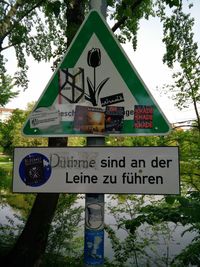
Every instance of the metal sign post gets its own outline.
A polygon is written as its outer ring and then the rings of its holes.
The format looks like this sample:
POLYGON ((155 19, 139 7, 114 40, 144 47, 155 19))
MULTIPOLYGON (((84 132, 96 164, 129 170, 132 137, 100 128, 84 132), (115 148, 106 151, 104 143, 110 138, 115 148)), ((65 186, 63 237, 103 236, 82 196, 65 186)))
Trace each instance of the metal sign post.
MULTIPOLYGON (((86 194, 85 199, 85 217, 84 252, 84 267, 99 266, 104 266, 104 194, 86 194)), ((90 9, 96 9, 102 13, 106 19, 106 11, 107 5, 106 0, 90 0, 90 9)), ((87 146, 105 146, 105 137, 87 137, 87 146)))
MULTIPOLYGON (((104 194, 96 194, 90 193, 92 194, 86 194, 85 199, 85 224, 84 247, 84 261, 85 267, 98 266, 103 266, 104 260, 104 194)), ((105 146, 105 137, 87 137, 87 146, 105 146)))

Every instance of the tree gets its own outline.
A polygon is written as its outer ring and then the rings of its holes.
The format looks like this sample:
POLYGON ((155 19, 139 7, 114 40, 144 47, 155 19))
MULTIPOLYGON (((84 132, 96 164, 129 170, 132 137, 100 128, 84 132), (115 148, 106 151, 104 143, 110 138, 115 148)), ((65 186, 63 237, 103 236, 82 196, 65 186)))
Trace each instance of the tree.
POLYGON ((18 91, 13 91, 14 84, 12 82, 12 78, 10 76, 7 75, 3 76, 0 80, 0 97, 1 95, 0 102, 0 106, 3 106, 7 104, 10 100, 18 95, 18 91))
MULTIPOLYGON (((185 131, 176 128, 170 135, 163 137, 159 137, 155 139, 155 145, 165 145, 163 146, 174 145, 179 146, 180 152, 180 168, 181 196, 168 196, 162 199, 164 200, 157 202, 139 208, 135 218, 131 218, 130 220, 124 220, 125 227, 134 236, 140 226, 148 224, 150 226, 156 226, 165 223, 172 223, 175 225, 180 224, 186 227, 181 236, 188 232, 194 232, 196 233, 195 237, 187 247, 182 250, 180 254, 175 256, 175 258, 171 260, 170 266, 190 266, 190 264, 197 265, 199 266, 200 262, 199 254, 200 246, 200 233, 199 229, 200 215, 200 184, 199 180, 200 172, 200 160, 199 155, 200 149, 198 139, 198 132, 192 129, 185 131)), ((146 136, 146 142, 142 145, 148 145, 148 139, 146 136)))
POLYGON ((6 121, 2 123, 1 130, 1 135, 0 144, 3 148, 4 152, 11 155, 13 152, 13 148, 17 146, 47 146, 47 139, 43 138, 27 138, 21 135, 21 130, 25 122, 28 115, 31 111, 33 107, 33 103, 28 105, 28 107, 26 111, 20 110, 18 109, 14 110, 10 118, 6 121))
MULTIPOLYGON (((200 56, 198 53, 198 44, 194 40, 193 25, 194 27, 194 20, 189 14, 185 14, 180 7, 174 9, 172 14, 170 17, 163 14, 161 16, 161 21, 163 22, 164 30, 164 36, 163 41, 166 46, 166 52, 163 58, 164 63, 165 63, 171 68, 177 67, 177 63, 179 70, 173 74, 174 84, 165 86, 168 89, 173 93, 173 97, 176 101, 177 107, 180 109, 186 108, 192 104, 196 115, 197 125, 199 133, 200 135, 200 117, 198 105, 200 104, 200 56)), ((188 7, 191 8, 192 4, 188 7)))
MULTIPOLYGON (((35 266, 40 264, 43 255, 46 247, 50 226, 59 198, 59 194, 57 193, 53 194, 45 193, 43 194, 37 194, 35 201, 26 224, 23 230, 16 243, 12 249, 9 253, 7 257, 4 257, 3 262, 6 266, 35 266)), ((83 19, 84 5, 81 1, 75 1, 74 5, 67 4, 67 14, 69 19, 67 28, 72 35, 72 36, 80 25, 83 19), (75 18, 80 18, 78 19, 75 23, 75 18)), ((49 138, 49 146, 66 146, 66 138, 49 138)), ((72 39, 68 38, 68 45, 71 40, 72 39)))
POLYGON ((200 265, 200 259, 199 255, 200 247, 200 230, 199 226, 200 218, 200 184, 199 180, 200 174, 200 149, 198 139, 198 131, 191 127, 188 131, 176 127, 169 135, 158 137, 132 137, 108 139, 109 144, 115 145, 119 142, 121 146, 127 145, 140 146, 178 146, 180 157, 180 172, 181 192, 180 196, 170 196, 165 197, 160 196, 158 201, 158 197, 150 196, 143 196, 148 201, 138 202, 142 200, 142 196, 126 195, 112 196, 116 200, 109 208, 117 223, 116 227, 110 226, 106 226, 106 230, 111 241, 114 252, 114 266, 129 266, 129 264, 126 265, 126 260, 134 259, 134 265, 140 266, 139 263, 144 265, 169 266, 181 266, 200 265), (189 232, 196 235, 193 239, 177 256, 175 250, 173 255, 168 253, 170 244, 173 242, 173 230, 182 225, 182 236, 189 232), (121 241, 117 234, 116 229, 127 231, 128 235, 121 241), (161 248, 155 249, 161 240, 165 241, 162 247, 166 248, 166 256, 161 248), (145 229, 141 237, 138 235, 142 229, 145 229), (137 265, 137 258, 140 259, 137 265), (155 236, 158 236, 158 240, 156 240, 155 236), (148 236, 143 235, 147 232, 148 236), (156 260, 156 264, 152 262, 156 260))
MULTIPOLYGON (((31 1, 19 0, 14 1, 1 1, 0 6, 0 29, 1 27, 0 36, 0 55, 1 53, 0 62, 0 76, 3 83, 6 71, 6 57, 4 52, 13 46, 16 56, 18 69, 15 74, 14 79, 16 84, 26 88, 28 82, 26 73, 28 68, 25 55, 30 56, 31 54, 36 61, 45 60, 49 60, 53 55, 52 46, 66 41, 65 36, 61 34, 59 27, 65 26, 61 23, 57 22, 62 20, 63 12, 61 15, 60 11, 61 1, 34 0, 30 2, 31 1), (58 24, 58 27, 55 26, 58 24)), ((58 51, 61 47, 57 47, 58 51)))
MULTIPOLYGON (((67 40, 71 40, 76 32, 78 26, 83 19, 86 12, 88 12, 88 0, 69 0, 35 0, 27 2, 26 0, 20 0, 8 1, 0 1, 0 77, 4 83, 6 72, 6 56, 5 52, 12 47, 15 52, 17 63, 17 70, 14 76, 14 84, 27 88, 28 83, 27 74, 28 66, 26 60, 26 56, 32 56, 38 63, 42 60, 48 61, 53 58, 55 67, 66 50, 67 40), (81 14, 72 18, 72 10, 78 10, 79 5, 81 8, 85 7, 81 14)), ((154 2, 151 0, 133 0, 135 1, 124 0, 120 1, 108 0, 107 3, 112 8, 111 17, 117 21, 112 29, 115 33, 116 29, 120 29, 118 36, 121 41, 132 40, 133 46, 136 50, 137 42, 137 31, 139 27, 139 21, 142 17, 147 19, 151 15, 155 15, 154 9, 154 2)), ((179 0, 164 0, 163 4, 171 7, 180 5, 179 0)))
POLYGON ((6 121, 2 123, 1 132, 1 138, 0 143, 3 148, 4 152, 10 154, 12 153, 13 144, 12 144, 14 135, 13 137, 12 131, 15 129, 15 125, 20 123, 21 125, 25 119, 25 112, 21 111, 23 110, 15 109, 10 118, 6 121))
MULTIPOLYGON (((62 254, 65 258, 69 258, 69 262, 77 261, 77 264, 72 264, 69 266, 82 266, 81 262, 83 253, 82 249, 83 243, 83 237, 77 237, 76 234, 80 231, 80 227, 82 223, 83 218, 82 217, 83 208, 79 206, 77 207, 72 207, 79 197, 78 195, 72 194, 61 194, 59 198, 58 204, 56 210, 53 221, 51 225, 46 252, 47 256, 46 257, 52 265, 56 266, 60 264, 57 263, 62 254), (51 263, 53 260, 53 264, 51 263)), ((65 264, 66 266, 66 262, 64 260, 65 264)))
POLYGON ((199 266, 200 262, 199 252, 200 246, 200 229, 199 225, 200 217, 200 199, 199 192, 191 192, 184 197, 182 196, 173 197, 175 196, 169 196, 165 198, 165 202, 158 203, 160 204, 154 203, 154 205, 148 205, 140 209, 140 212, 137 217, 133 220, 129 220, 125 221, 126 227, 130 232, 130 233, 134 235, 136 231, 142 224, 146 223, 150 225, 155 225, 160 224, 164 222, 171 222, 175 224, 180 224, 184 226, 188 226, 184 232, 183 230, 182 236, 188 232, 195 232, 196 234, 195 238, 193 238, 192 242, 183 249, 180 254, 175 256, 171 261, 170 266, 190 266, 192 265, 199 266))

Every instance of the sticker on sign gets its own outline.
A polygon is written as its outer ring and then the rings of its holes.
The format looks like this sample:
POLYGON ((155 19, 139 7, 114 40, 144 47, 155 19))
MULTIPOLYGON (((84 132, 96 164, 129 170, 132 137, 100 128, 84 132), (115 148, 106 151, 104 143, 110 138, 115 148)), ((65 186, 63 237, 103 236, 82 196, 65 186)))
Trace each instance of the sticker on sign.
POLYGON ((39 108, 31 114, 30 119, 30 127, 33 128, 48 128, 49 126, 58 125, 59 125, 60 121, 59 111, 58 113, 58 111, 54 109, 44 108, 39 108))
POLYGON ((124 193, 147 194, 180 194, 179 165, 179 156, 178 147, 83 147, 51 148, 47 147, 45 148, 15 148, 14 155, 14 163, 13 192, 55 192, 78 193, 124 193))

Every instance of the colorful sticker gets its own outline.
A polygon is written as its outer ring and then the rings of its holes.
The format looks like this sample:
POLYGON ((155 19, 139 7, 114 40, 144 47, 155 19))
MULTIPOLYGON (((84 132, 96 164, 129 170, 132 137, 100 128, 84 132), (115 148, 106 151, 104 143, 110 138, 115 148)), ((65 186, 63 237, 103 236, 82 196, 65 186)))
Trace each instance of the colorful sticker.
POLYGON ((94 231, 93 231, 86 229, 85 232, 85 243, 84 256, 84 260, 85 264, 92 265, 99 265, 103 264, 104 260, 104 230, 94 231))
POLYGON ((147 129, 152 129, 153 127, 153 108, 152 106, 142 105, 135 105, 134 114, 134 128, 147 129))
POLYGON ((98 134, 103 134, 105 130, 105 118, 104 111, 100 108, 94 107, 80 106, 76 106, 75 112, 74 125, 74 130, 80 132, 98 134))
POLYGON ((38 153, 32 153, 28 155, 21 161, 19 168, 19 173, 22 180, 27 186, 35 187, 40 186, 46 183, 49 178, 50 178, 52 169, 49 161, 47 157, 42 154, 38 153))
POLYGON ((109 133, 119 133, 122 131, 124 119, 124 107, 112 106, 108 106, 106 107, 105 116, 105 131, 109 133))

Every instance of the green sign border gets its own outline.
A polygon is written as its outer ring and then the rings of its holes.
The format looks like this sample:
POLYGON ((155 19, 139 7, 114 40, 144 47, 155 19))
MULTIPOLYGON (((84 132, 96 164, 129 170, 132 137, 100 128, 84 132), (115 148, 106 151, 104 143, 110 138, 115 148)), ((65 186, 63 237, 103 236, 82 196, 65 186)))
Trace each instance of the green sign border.
MULTIPOLYGON (((96 11, 93 9, 83 23, 71 44, 61 63, 58 67, 37 103, 34 110, 43 107, 50 107, 53 103, 58 95, 58 70, 61 68, 73 68, 80 57, 84 49, 88 43, 92 35, 95 34, 99 40, 122 78, 139 105, 145 105, 152 106, 154 111, 153 118, 153 129, 137 129, 133 127, 133 120, 124 120, 124 124, 123 131, 119 134, 108 134, 111 135, 163 135, 169 133, 171 126, 158 106, 158 105, 132 65, 127 56, 126 56, 111 30, 107 25, 103 17, 96 11)), ((51 129, 31 129, 30 124, 28 119, 23 129, 23 133, 26 135, 37 136, 66 136, 71 135, 88 136, 88 134, 76 133, 73 129, 73 122, 62 122, 61 129, 55 132, 52 126, 51 129)))

